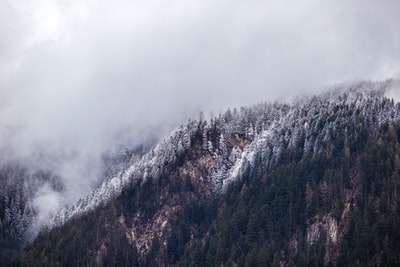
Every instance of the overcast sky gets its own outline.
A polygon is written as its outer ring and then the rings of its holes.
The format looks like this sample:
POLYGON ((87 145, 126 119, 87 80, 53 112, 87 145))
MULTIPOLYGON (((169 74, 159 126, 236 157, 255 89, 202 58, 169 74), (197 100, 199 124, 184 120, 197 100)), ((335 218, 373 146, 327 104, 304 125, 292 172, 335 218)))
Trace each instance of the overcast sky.
POLYGON ((313 91, 342 81, 356 79, 382 79, 400 76, 400 1, 379 1, 368 0, 352 1, 295 1, 177 0, 148 0, 144 1, 126 0, 1 0, 0 5, 0 96, 1 126, 26 127, 31 137, 53 140, 64 134, 76 143, 76 133, 82 142, 97 141, 94 136, 102 138, 121 127, 154 126, 167 122, 174 123, 201 110, 217 112, 228 107, 246 105, 287 95, 313 91))
MULTIPOLYGON (((116 132, 162 129, 160 133, 202 110, 206 113, 212 110, 216 113, 228 107, 234 107, 306 93, 316 92, 321 88, 348 80, 400 78, 400 1, 394 0, 325 1, 311 0, 242 0, 17 0, 0 0, 0 147, 9 154, 2 153, 0 160, 12 154, 26 157, 39 149, 51 154, 57 151, 76 151, 80 162, 96 161, 96 157, 111 141, 116 132)), ((82 177, 91 170, 76 170, 70 176, 82 177)))

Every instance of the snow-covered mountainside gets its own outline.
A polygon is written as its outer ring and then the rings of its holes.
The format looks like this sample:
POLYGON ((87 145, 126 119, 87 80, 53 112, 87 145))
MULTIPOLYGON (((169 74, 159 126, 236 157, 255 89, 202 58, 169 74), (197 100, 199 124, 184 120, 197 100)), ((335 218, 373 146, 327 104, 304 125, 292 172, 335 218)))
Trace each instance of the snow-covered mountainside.
POLYGON ((366 125, 372 133, 384 124, 400 120, 400 105, 391 99, 385 97, 385 93, 396 81, 389 80, 384 82, 362 82, 345 87, 338 88, 330 92, 317 96, 300 98, 292 103, 265 103, 256 105, 252 107, 230 110, 210 120, 205 120, 202 116, 197 120, 190 120, 186 125, 182 125, 172 132, 170 136, 166 138, 140 159, 135 161, 131 165, 124 168, 96 189, 88 196, 79 200, 75 205, 63 208, 52 220, 50 226, 61 225, 71 218, 105 204, 119 195, 123 189, 132 184, 137 180, 158 179, 164 168, 179 161, 191 146, 191 141, 197 136, 201 136, 204 165, 207 174, 196 179, 207 180, 213 185, 211 189, 212 193, 217 194, 224 191, 231 182, 241 178, 243 172, 257 160, 261 159, 266 165, 267 169, 286 159, 283 151, 291 149, 296 151, 295 155, 299 160, 312 158, 322 154, 330 155, 343 149, 348 150, 356 150, 351 144, 360 139, 367 138, 360 129, 366 125), (337 133, 335 129, 345 127, 346 137, 341 144, 332 142, 335 138, 337 133))
POLYGON ((123 266, 170 265, 187 266, 254 265, 313 266, 392 265, 400 262, 400 247, 397 242, 400 217, 398 185, 400 170, 400 104, 390 98, 399 82, 391 80, 383 82, 364 82, 340 86, 336 89, 320 95, 300 98, 289 103, 265 103, 246 108, 235 109, 206 120, 203 115, 177 128, 166 138, 144 154, 124 153, 110 161, 109 178, 89 195, 70 207, 64 207, 48 225, 55 228, 43 232, 27 247, 17 260, 24 266, 70 265, 123 266))
MULTIPOLYGON (((6 261, 11 259, 21 251, 27 242, 35 238, 42 226, 42 221, 47 221, 53 214, 44 208, 44 212, 42 203, 49 191, 55 194, 66 195, 65 188, 62 177, 56 174, 54 169, 44 164, 36 164, 33 158, 30 162, 19 160, 0 162, 0 266, 6 261)), ((104 178, 111 177, 131 164, 139 159, 155 145, 154 137, 145 139, 139 146, 137 143, 131 144, 118 145, 113 146, 103 155, 102 162, 103 177, 99 177, 99 181, 104 178)), ((63 158, 52 159, 55 161, 62 161, 63 158)), ((7 158, 7 154, 3 154, 3 158, 7 158)), ((55 203, 49 203, 50 206, 55 203)))

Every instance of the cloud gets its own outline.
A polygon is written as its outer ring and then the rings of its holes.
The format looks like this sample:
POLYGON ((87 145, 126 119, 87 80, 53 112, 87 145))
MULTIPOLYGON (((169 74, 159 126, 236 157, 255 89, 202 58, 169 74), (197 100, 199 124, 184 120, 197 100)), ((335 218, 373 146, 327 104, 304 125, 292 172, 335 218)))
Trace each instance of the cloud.
POLYGON ((387 90, 385 96, 390 99, 392 99, 396 102, 399 102, 400 100, 400 80, 396 80, 392 82, 390 86, 387 90))
POLYGON ((32 236, 36 236, 36 233, 40 231, 42 226, 47 224, 49 219, 54 213, 58 211, 59 208, 62 203, 60 198, 60 194, 56 192, 52 189, 50 185, 46 184, 40 188, 36 194, 36 196, 33 201, 32 206, 39 212, 35 218, 31 227, 30 231, 32 236))
POLYGON ((300 1, 178 0, 150 0, 146 1, 110 0, 23 0, 19 1, 5 0, 0 2, 0 144, 1 158, 23 159, 49 166, 57 171, 69 191, 59 203, 69 202, 91 189, 100 176, 101 154, 111 146, 117 134, 125 131, 127 138, 136 139, 149 132, 157 132, 161 137, 174 125, 196 115, 200 110, 217 112, 228 107, 246 105, 306 93, 313 93, 328 85, 348 80, 398 78, 400 74, 400 29, 399 2, 394 0, 376 1, 371 0, 335 1, 304 0, 300 1))

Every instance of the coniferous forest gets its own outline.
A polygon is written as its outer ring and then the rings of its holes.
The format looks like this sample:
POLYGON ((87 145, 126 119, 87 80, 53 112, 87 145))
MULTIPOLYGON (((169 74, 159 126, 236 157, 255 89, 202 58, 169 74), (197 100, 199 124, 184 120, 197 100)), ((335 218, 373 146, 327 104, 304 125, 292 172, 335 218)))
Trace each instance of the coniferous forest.
POLYGON ((240 1, 218 0, 0 0, 0 267, 168 267, 195 266, 199 267, 318 266, 331 267, 400 266, 400 0, 323 0, 262 0, 240 1))
POLYGON ((131 173, 131 179, 121 188, 121 192, 110 200, 84 213, 75 213, 64 223, 42 231, 36 239, 26 247, 21 256, 15 259, 11 266, 398 266, 400 262, 400 212, 398 187, 400 180, 400 106, 384 96, 380 90, 363 91, 358 88, 303 100, 292 106, 284 104, 268 104, 226 112, 208 121, 202 117, 181 127, 170 139, 183 143, 172 159, 158 162, 159 171, 136 177, 131 173))

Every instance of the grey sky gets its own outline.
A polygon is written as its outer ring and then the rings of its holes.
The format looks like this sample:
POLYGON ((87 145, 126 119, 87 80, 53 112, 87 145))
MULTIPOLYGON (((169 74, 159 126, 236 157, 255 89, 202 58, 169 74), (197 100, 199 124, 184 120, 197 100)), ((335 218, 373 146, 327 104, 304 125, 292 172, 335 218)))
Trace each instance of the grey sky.
POLYGON ((27 158, 39 150, 50 157, 55 154, 79 155, 72 161, 56 168, 76 173, 63 172, 64 176, 69 177, 71 190, 86 192, 92 181, 96 181, 97 173, 86 167, 98 164, 98 156, 112 141, 117 132, 156 129, 165 135, 165 130, 202 110, 217 112, 226 108, 273 100, 298 94, 314 92, 329 85, 355 79, 371 79, 400 78, 400 2, 396 0, 355 0, 351 1, 283 0, 276 1, 240 0, 98 0, 1 0, 0 5, 0 147, 3 152, 0 159, 11 156, 27 158), (75 185, 84 176, 89 183, 75 185))
POLYGON ((56 136, 65 132, 80 129, 97 131, 112 130, 123 125, 157 124, 180 114, 192 114, 200 110, 223 109, 229 106, 243 105, 306 91, 313 91, 326 85, 350 79, 380 79, 399 76, 400 46, 400 19, 397 13, 400 9, 398 1, 288 1, 214 1, 152 0, 148 1, 108 0, 99 1, 25 0, 19 1, 3 0, 0 5, 0 61, 1 109, 8 109, 7 119, 16 124, 15 115, 24 122, 28 119, 30 126, 40 125, 38 136, 52 128, 56 136))

